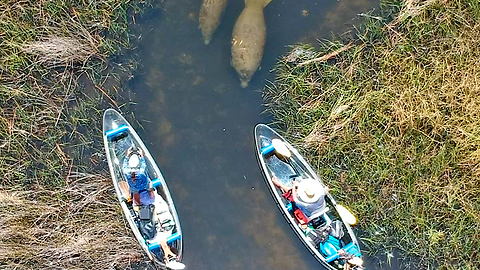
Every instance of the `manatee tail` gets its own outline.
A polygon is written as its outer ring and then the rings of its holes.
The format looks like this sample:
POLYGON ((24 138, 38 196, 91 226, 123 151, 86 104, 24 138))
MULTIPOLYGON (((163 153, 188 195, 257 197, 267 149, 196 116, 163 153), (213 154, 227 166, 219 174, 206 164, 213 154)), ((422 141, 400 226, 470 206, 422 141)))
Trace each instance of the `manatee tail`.
POLYGON ((273 0, 263 0, 263 8, 264 8, 273 0))
POLYGON ((252 5, 259 5, 263 8, 264 8, 273 0, 245 0, 245 5, 246 7, 252 5))

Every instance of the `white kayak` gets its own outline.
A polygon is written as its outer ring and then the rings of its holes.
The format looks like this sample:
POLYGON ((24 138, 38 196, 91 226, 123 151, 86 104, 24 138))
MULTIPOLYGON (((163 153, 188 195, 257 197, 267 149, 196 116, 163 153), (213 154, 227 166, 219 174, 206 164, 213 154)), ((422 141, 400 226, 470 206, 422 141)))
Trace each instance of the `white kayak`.
POLYGON ((143 250, 146 252, 150 260, 157 262, 162 268, 169 269, 183 269, 185 266, 181 263, 182 257, 182 233, 178 216, 170 193, 165 180, 162 174, 151 155, 138 135, 129 123, 124 119, 120 113, 112 109, 108 109, 104 112, 103 119, 103 136, 107 159, 114 187, 121 206, 127 220, 135 236, 143 250), (153 200, 151 198, 148 205, 134 205, 132 198, 122 167, 126 153, 129 148, 136 149, 141 149, 145 158, 147 176, 151 181, 155 196, 153 200), (165 259, 161 244, 162 240, 167 243, 169 248, 176 255, 165 259))
POLYGON ((317 260, 330 270, 347 269, 356 270, 363 269, 363 261, 358 242, 350 226, 356 224, 356 219, 345 207, 338 205, 330 194, 328 189, 310 166, 293 146, 271 128, 263 124, 257 124, 254 133, 256 145, 257 158, 265 177, 266 182, 280 210, 300 239, 317 260), (304 216, 304 211, 300 210, 292 196, 283 196, 292 188, 294 179, 299 187, 297 190, 301 190, 302 181, 309 183, 313 182, 318 194, 323 194, 321 206, 309 215, 304 216), (278 184, 288 189, 283 191, 278 184), (276 184, 271 180, 275 177, 276 184))

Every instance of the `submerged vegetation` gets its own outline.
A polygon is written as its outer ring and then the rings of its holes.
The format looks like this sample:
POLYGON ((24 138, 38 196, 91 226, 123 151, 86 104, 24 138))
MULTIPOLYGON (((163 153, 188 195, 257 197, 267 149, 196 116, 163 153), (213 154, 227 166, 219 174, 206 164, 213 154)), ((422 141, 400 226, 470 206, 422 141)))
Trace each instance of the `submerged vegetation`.
POLYGON ((379 252, 400 250, 406 269, 409 265, 413 269, 480 269, 480 117, 480 5, 478 0, 419 1, 406 0, 401 2, 383 1, 380 16, 371 16, 355 34, 355 38, 340 37, 335 41, 323 41, 319 49, 303 45, 295 46, 288 55, 279 61, 276 81, 266 90, 265 97, 268 108, 289 139, 306 149, 305 153, 340 202, 348 204, 361 220, 362 242, 371 255, 380 256, 379 252))
POLYGON ((124 223, 120 210, 112 203, 115 199, 110 180, 102 176, 105 172, 95 166, 103 162, 102 157, 100 120, 103 106, 107 103, 116 105, 114 91, 101 88, 106 84, 113 85, 117 80, 111 76, 106 76, 107 58, 114 53, 118 53, 129 45, 129 36, 127 31, 128 17, 141 9, 138 2, 125 0, 71 1, 58 0, 48 1, 24 1, 2 0, 0 4, 0 175, 0 269, 31 269, 106 268, 125 267, 130 261, 139 259, 143 255, 137 248, 124 223))

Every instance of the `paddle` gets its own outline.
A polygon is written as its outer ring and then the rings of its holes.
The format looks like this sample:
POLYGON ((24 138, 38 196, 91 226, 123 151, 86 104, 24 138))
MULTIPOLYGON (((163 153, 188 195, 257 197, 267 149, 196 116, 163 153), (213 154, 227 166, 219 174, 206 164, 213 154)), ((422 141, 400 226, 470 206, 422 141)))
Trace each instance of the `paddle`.
POLYGON ((292 154, 291 152, 285 144, 279 139, 275 138, 276 139, 272 139, 272 145, 276 153, 282 157, 289 160, 292 154))
POLYGON ((294 172, 299 176, 297 168, 296 170, 295 162, 292 162, 291 157, 292 153, 291 152, 282 140, 275 138, 276 139, 272 139, 271 147, 273 147, 273 151, 274 151, 277 157, 285 162, 289 165, 290 165, 294 172))
POLYGON ((358 221, 357 220, 355 216, 347 209, 344 206, 337 204, 337 210, 342 219, 347 223, 352 226, 356 225, 358 221))
POLYGON ((291 166, 296 175, 300 175, 296 167, 295 162, 295 161, 291 159, 292 154, 291 152, 282 140, 275 138, 276 139, 272 139, 271 147, 272 146, 274 150, 274 151, 278 158, 282 160, 291 166))

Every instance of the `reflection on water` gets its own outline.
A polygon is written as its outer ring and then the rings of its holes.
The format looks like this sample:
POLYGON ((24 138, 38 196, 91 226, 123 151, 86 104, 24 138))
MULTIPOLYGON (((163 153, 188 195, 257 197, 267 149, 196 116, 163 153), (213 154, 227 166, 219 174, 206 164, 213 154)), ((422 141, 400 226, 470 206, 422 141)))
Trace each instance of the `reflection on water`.
POLYGON ((244 235, 251 237, 260 250, 262 250, 264 253, 257 264, 265 269, 308 269, 308 264, 302 260, 301 249, 299 250, 294 248, 299 240, 295 237, 285 237, 285 232, 283 227, 278 227, 278 222, 284 222, 284 219, 280 216, 278 211, 268 211, 263 207, 267 204, 271 204, 273 198, 267 193, 258 191, 254 189, 249 190, 242 188, 232 188, 230 191, 233 197, 243 203, 246 201, 241 198, 250 198, 245 207, 249 208, 250 217, 247 221, 242 223, 241 229, 244 235), (276 239, 274 243, 271 239, 276 239))
POLYGON ((269 123, 273 120, 264 111, 261 91, 266 79, 273 80, 275 75, 270 72, 278 57, 288 52, 288 45, 300 42, 314 42, 318 39, 331 37, 331 33, 340 33, 348 28, 356 14, 369 11, 378 4, 378 0, 357 0, 323 1, 301 0, 294 1, 280 0, 272 1, 264 10, 267 36, 261 70, 257 71, 246 90, 241 88, 234 68, 230 66, 232 32, 236 20, 244 8, 244 1, 229 1, 223 18, 208 46, 204 44, 202 33, 198 28, 201 0, 165 0, 161 7, 150 11, 142 17, 136 18, 135 30, 142 36, 133 52, 142 65, 129 84, 136 105, 131 108, 143 129, 137 129, 163 173, 174 198, 184 234, 184 261, 189 269, 203 270, 218 269, 321 269, 321 265, 310 254, 293 232, 277 208, 264 181, 255 157, 253 134, 253 126, 258 122, 269 123))

